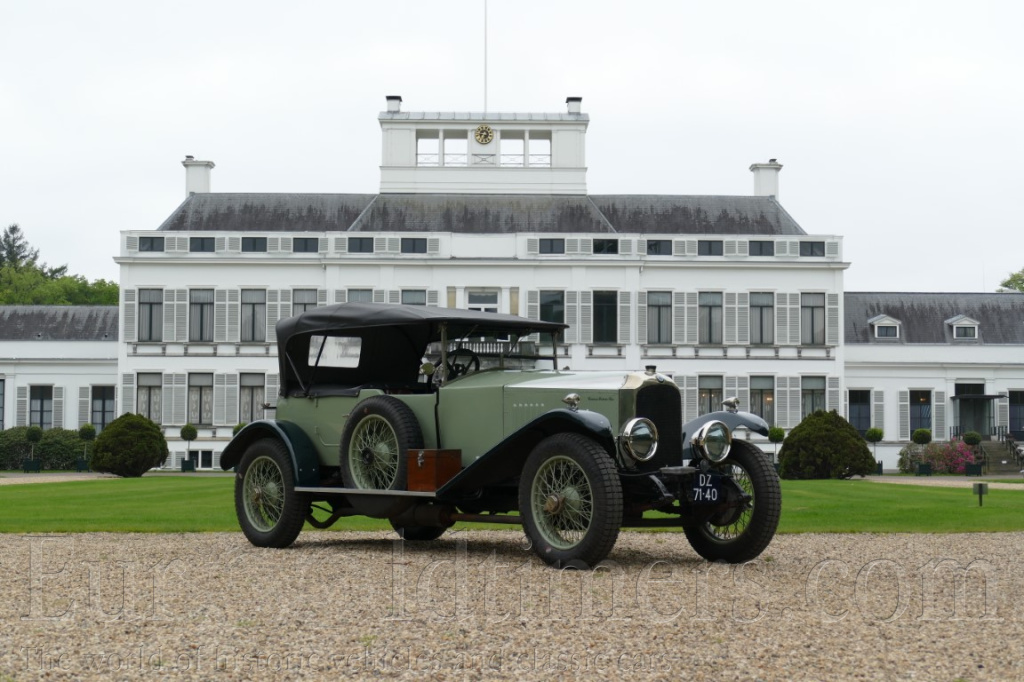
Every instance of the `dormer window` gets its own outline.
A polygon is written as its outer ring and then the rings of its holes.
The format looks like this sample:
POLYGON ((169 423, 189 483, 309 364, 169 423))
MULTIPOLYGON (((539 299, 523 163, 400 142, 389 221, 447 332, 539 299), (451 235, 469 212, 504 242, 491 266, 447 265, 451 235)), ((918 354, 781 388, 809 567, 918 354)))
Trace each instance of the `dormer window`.
POLYGON ((900 329, 901 325, 900 321, 887 315, 882 314, 869 319, 868 323, 873 329, 874 338, 884 340, 896 340, 900 338, 901 334, 900 329))
POLYGON ((944 323, 952 327, 952 336, 954 341, 976 341, 979 337, 979 323, 978 321, 961 314, 947 320, 944 323))

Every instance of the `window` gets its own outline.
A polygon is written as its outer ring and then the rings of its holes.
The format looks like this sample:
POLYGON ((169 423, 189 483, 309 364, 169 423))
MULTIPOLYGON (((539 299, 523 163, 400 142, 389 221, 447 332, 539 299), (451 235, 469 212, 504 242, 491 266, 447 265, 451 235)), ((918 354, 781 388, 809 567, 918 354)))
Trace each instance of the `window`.
POLYGON ((593 296, 593 342, 598 343, 616 343, 618 339, 617 320, 617 305, 618 293, 614 291, 594 291, 593 296))
POLYGON ((647 298, 647 338, 648 344, 672 344, 672 292, 649 292, 647 298))
POLYGON ((565 254, 565 240, 558 238, 543 238, 539 240, 539 254, 565 254))
POLYGON ((295 289, 292 295, 292 315, 297 315, 317 307, 317 289, 295 289))
POLYGON ((266 310, 266 290, 260 290, 242 289, 241 294, 241 331, 240 340, 244 342, 261 342, 266 340, 266 329, 267 325, 266 310))
POLYGON ((319 250, 319 239, 314 237, 293 238, 292 245, 292 251, 295 253, 317 253, 319 250))
POLYGON ((163 312, 162 308, 163 298, 163 291, 159 289, 140 289, 138 293, 138 341, 143 342, 157 342, 162 341, 163 321, 163 312))
POLYGON ((648 240, 646 249, 647 251, 647 255, 668 256, 672 255, 672 245, 670 240, 664 239, 662 240, 648 240))
POLYGON ((749 310, 750 318, 749 322, 750 336, 750 343, 754 345, 774 345, 774 294, 770 292, 752 292, 750 296, 749 310))
POLYGON ((347 292, 347 302, 373 302, 373 293, 372 289, 349 289, 347 292))
POLYGON ((139 252, 164 252, 164 237, 143 236, 139 238, 139 252))
POLYGON ((265 398, 265 379, 263 374, 249 373, 241 373, 240 378, 240 395, 239 406, 240 410, 239 423, 249 423, 262 419, 264 415, 263 405, 265 398))
POLYGON ((911 433, 918 429, 932 429, 931 408, 931 390, 910 390, 910 429, 911 433))
POLYGON ((801 295, 801 345, 825 345, 825 293, 806 293, 801 295))
MULTIPOLYGON (((1015 432, 1024 431, 1024 391, 1009 391, 1009 430, 1015 432)), ((0 406, 2 406, 2 381, 0 381, 0 406)), ((3 410, 0 410, 1 415, 3 410)))
POLYGON ((189 246, 190 252, 215 252, 215 237, 190 237, 189 246))
POLYGON ((189 340, 196 342, 213 342, 214 292, 211 288, 190 290, 189 327, 189 340))
POLYGON ((699 404, 699 414, 701 415, 720 410, 723 399, 723 378, 720 376, 700 376, 698 380, 699 404))
POLYGON ((750 411, 760 416, 770 425, 775 425, 774 408, 774 377, 755 377, 750 378, 750 411))
POLYGON ((468 309, 478 311, 494 313, 498 312, 498 291, 471 291, 467 293, 468 299, 468 309))
POLYGON ((241 252, 267 252, 267 237, 242 237, 241 244, 241 252))
POLYGON ((871 399, 869 390, 852 390, 848 391, 849 422, 863 436, 871 426, 871 399))
POLYGON ((722 294, 715 292, 701 292, 698 299, 699 307, 698 314, 699 336, 699 344, 722 344, 723 313, 722 294))
POLYGON ((405 305, 426 305, 426 290, 403 290, 401 293, 401 303, 405 305))
POLYGON ((954 338, 959 339, 977 339, 977 326, 971 326, 961 325, 959 326, 954 326, 954 338))
POLYGON ((753 256, 775 256, 774 241, 752 240, 748 244, 748 255, 753 256))
POLYGON ((800 244, 800 257, 825 257, 825 246, 823 241, 802 241, 800 244))
POLYGON ((194 425, 212 425, 213 374, 205 373, 201 374, 188 374, 188 422, 194 425))
POLYGON ((137 413, 159 424, 162 422, 162 402, 161 397, 162 375, 158 373, 139 373, 136 380, 137 384, 137 413))
POLYGON ((401 238, 401 253, 427 253, 427 242, 426 238, 401 238))
POLYGON ((30 386, 30 393, 29 416, 29 425, 38 426, 44 430, 52 427, 53 411, 53 390, 51 386, 30 386))
POLYGON ((374 253, 374 241, 372 237, 348 237, 348 253, 374 253))
POLYGON ((875 334, 876 338, 898 338, 898 325, 884 325, 880 324, 875 326, 875 334))
POLYGON ((723 241, 719 240, 698 240, 698 256, 719 256, 723 255, 723 241))
MULTIPOLYGON (((565 313, 564 292, 560 291, 539 291, 540 311, 540 320, 545 321, 563 323, 565 322, 565 313)), ((543 342, 550 343, 552 336, 550 333, 543 333, 540 337, 543 342)))
POLYGON ((115 408, 115 390, 113 386, 93 386, 91 393, 91 423, 95 428, 98 435, 106 425, 113 421, 115 408))
POLYGON ((811 377, 803 377, 801 382, 802 414, 805 417, 816 411, 826 409, 825 396, 826 379, 822 376, 815 376, 811 377))
POLYGON ((619 254, 619 241, 616 239, 594 239, 592 250, 593 254, 619 254))

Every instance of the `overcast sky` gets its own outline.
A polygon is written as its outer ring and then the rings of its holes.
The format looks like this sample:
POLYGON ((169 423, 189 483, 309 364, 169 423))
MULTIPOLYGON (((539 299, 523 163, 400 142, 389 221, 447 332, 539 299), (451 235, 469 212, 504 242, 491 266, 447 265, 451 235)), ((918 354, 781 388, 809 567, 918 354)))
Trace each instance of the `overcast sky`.
MULTIPOLYGON (((1008 274, 1024 267, 1021 201, 1024 152, 1024 4, 1018 1, 703 1, 488 0, 488 111, 563 112, 565 96, 581 96, 591 122, 588 134, 588 189, 592 193, 753 194, 749 164, 777 158, 782 165, 779 201, 808 233, 843 236, 849 291, 993 291, 1008 274)), ((216 162, 211 185, 214 192, 374 193, 379 189, 380 131, 377 119, 388 94, 402 95, 405 111, 481 111, 484 106, 484 0, 358 2, 233 0, 119 1, 0 0, 0 227, 17 222, 48 263, 91 278, 116 279, 119 231, 157 228, 184 198, 184 155, 216 162)))

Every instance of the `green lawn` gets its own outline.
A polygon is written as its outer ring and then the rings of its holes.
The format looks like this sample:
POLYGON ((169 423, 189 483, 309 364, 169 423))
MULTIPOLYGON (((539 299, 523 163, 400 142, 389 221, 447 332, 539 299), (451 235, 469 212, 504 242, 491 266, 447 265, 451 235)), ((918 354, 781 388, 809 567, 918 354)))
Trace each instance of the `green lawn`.
MULTIPOLYGON (((199 532, 239 530, 233 506, 233 477, 182 476, 148 476, 136 479, 105 479, 73 482, 26 484, 0 487, 0 532, 18 533, 41 532, 199 532)), ((895 485, 858 480, 828 481, 783 481, 783 513, 779 531, 783 533, 824 532, 916 532, 920 533, 1024 531, 1024 490, 990 490, 981 508, 969 489, 895 485)), ((389 522, 353 516, 339 521, 332 530, 389 530, 389 522)), ((480 527, 517 528, 505 524, 480 527)))

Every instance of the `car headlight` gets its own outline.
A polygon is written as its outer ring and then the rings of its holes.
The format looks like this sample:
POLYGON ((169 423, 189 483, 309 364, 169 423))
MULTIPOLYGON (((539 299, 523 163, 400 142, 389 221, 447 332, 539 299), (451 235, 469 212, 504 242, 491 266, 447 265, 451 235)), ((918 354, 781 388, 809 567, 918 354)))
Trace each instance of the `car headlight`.
POLYGON ((620 447, 624 453, 637 462, 645 462, 654 457, 657 447, 658 436, 655 424, 646 418, 635 418, 628 421, 623 428, 620 437, 620 447))
POLYGON ((714 463, 718 463, 724 460, 728 455, 731 447, 732 435, 727 425, 719 421, 709 421, 699 428, 692 438, 691 443, 693 447, 701 457, 705 458, 714 463))

